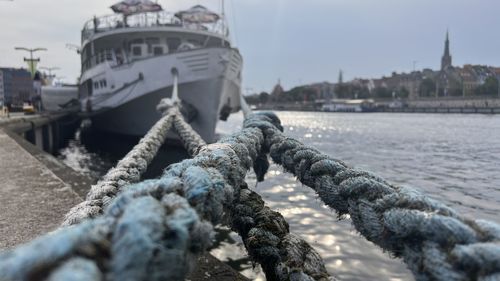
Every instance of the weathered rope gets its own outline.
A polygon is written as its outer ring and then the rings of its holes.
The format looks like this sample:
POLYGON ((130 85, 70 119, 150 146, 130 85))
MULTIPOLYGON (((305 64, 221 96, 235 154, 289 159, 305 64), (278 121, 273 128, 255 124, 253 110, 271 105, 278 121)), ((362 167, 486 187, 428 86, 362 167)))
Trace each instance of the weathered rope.
MULTIPOLYGON (((252 259, 261 264, 268 280, 334 280, 327 272, 322 259, 318 253, 302 239, 295 235, 289 233, 288 225, 283 217, 278 213, 266 207, 260 195, 248 189, 244 181, 241 186, 240 194, 233 202, 229 212, 232 219, 231 227, 241 235, 252 259)), ((194 156, 206 145, 196 132, 181 118, 174 118, 174 126, 190 155, 194 156)), ((262 163, 261 152, 257 156, 253 155, 255 171, 267 171, 269 164, 262 163)))
POLYGON ((201 221, 185 199, 176 193, 183 193, 182 184, 179 180, 165 180, 160 183, 145 185, 140 188, 128 191, 119 196, 116 202, 111 204, 103 216, 93 220, 88 220, 77 225, 59 229, 53 234, 45 236, 12 251, 0 254, 0 280, 37 280, 42 276, 49 276, 51 280, 73 280, 72 276, 80 280, 182 280, 188 271, 194 256, 204 250, 211 243, 212 227, 206 222, 201 221))
POLYGON ((12 251, 0 254, 0 280, 31 280, 37 276, 64 276, 64 267, 73 259, 79 259, 77 267, 96 268, 108 280, 182 280, 192 260, 190 257, 206 249, 211 241, 211 225, 200 220, 197 214, 214 224, 219 223, 228 206, 232 204, 233 198, 252 163, 263 140, 263 136, 258 129, 247 129, 236 138, 230 139, 226 142, 210 145, 202 149, 196 157, 171 166, 160 179, 146 181, 129 187, 108 206, 101 217, 59 230, 54 234, 45 236, 12 251), (89 266, 87 260, 91 261, 89 266))
POLYGON ((251 257, 261 265, 268 281, 277 280, 336 280, 328 275, 321 256, 306 242, 296 235, 290 233, 288 224, 280 213, 276 212, 265 206, 264 202, 258 194, 252 191, 244 184, 241 188, 239 198, 236 198, 233 205, 231 215, 231 227, 242 236, 245 245, 251 257))
POLYGON ((262 114, 248 118, 245 122, 245 127, 259 127, 265 135, 265 143, 273 160, 295 175, 304 184, 314 189, 324 203, 337 211, 340 216, 349 214, 355 227, 364 237, 397 256, 401 256, 414 274, 417 280, 500 280, 500 226, 489 221, 467 219, 443 204, 426 196, 411 188, 394 186, 377 176, 368 172, 351 168, 341 161, 332 158, 285 135, 273 125, 274 115, 262 114))
POLYGON ((142 174, 146 171, 148 166, 153 159, 164 142, 168 132, 171 129, 174 116, 179 113, 176 107, 163 107, 165 114, 148 132, 132 150, 113 168, 95 185, 93 185, 87 196, 86 200, 71 209, 66 216, 62 225, 65 226, 76 224, 87 218, 93 218, 101 214, 105 205, 109 204, 110 200, 120 191, 122 187, 128 184, 138 182, 142 174))
MULTIPOLYGON (((276 116, 269 114, 257 114, 247 117, 242 131, 216 144, 203 147, 195 158, 170 166, 162 178, 141 183, 130 187, 107 207, 103 216, 56 232, 12 251, 0 254, 0 280, 31 280, 37 276, 49 276, 61 280, 69 270, 77 271, 81 279, 90 278, 98 279, 104 276, 108 280, 180 280, 188 270, 192 256, 202 252, 210 242, 211 224, 220 223, 224 213, 228 214, 235 229, 239 230, 251 255, 257 260, 265 263, 264 268, 275 280, 310 280, 328 278, 320 267, 308 268, 319 257, 312 253, 302 256, 309 249, 292 235, 288 235, 288 227, 281 217, 263 206, 263 202, 249 191, 241 188, 247 170, 253 166, 266 165, 265 153, 269 152, 274 161, 293 173, 305 184, 315 189, 321 199, 341 215, 349 214, 357 230, 369 240, 394 254, 403 258, 418 280, 498 280, 500 276, 500 226, 487 221, 466 219, 447 206, 429 198, 412 189, 394 186, 377 176, 367 172, 353 169, 342 162, 331 158, 318 151, 282 134, 276 116), (289 255, 296 250, 298 259, 289 255)), ((261 177, 267 169, 261 167, 256 172, 261 177)))
MULTIPOLYGON (((258 194, 248 189, 246 183, 243 182, 239 198, 235 199, 230 210, 232 221, 231 227, 242 236, 251 257, 256 261, 261 264, 268 280, 288 280, 292 279, 301 280, 333 280, 326 271, 323 260, 317 252, 302 239, 289 233, 288 225, 282 215, 264 206, 264 202, 258 194)), ((180 114, 174 116, 174 128, 190 155, 194 157, 206 144, 198 134, 184 120, 180 114)), ((261 168, 256 167, 263 163, 258 163, 260 153, 254 162, 254 169, 266 171, 269 165, 265 165, 261 168)))
MULTIPOLYGON (((195 158, 170 166, 160 179, 146 181, 129 187, 107 206, 101 217, 59 230, 11 251, 0 254, 0 280, 34 280, 42 276, 47 276, 52 280, 66 280, 72 271, 78 280, 182 280, 189 268, 194 256, 205 250, 211 242, 212 225, 221 222, 225 212, 231 212, 234 197, 238 195, 247 170, 251 168, 263 144, 264 138, 259 129, 249 128, 216 144, 203 147, 195 158)), ((280 280, 315 280, 296 269, 300 263, 309 264, 299 257, 294 268, 283 267, 280 280)))
MULTIPOLYGON (((333 280, 326 271, 323 260, 318 253, 301 238, 289 233, 288 225, 283 217, 278 213, 266 207, 260 195, 248 189, 246 183, 242 182, 240 196, 235 199, 229 212, 232 219, 231 225, 242 237, 251 257, 257 262, 261 264, 268 280, 288 280, 296 278, 298 280, 333 280)), ((197 133, 184 121, 180 115, 174 115, 174 127, 186 149, 194 157, 206 144, 197 133)), ((260 173, 267 171, 268 167, 267 160, 260 159, 264 154, 259 153, 254 161, 254 170, 260 173)))
POLYGON ((206 144, 202 138, 185 122, 176 102, 169 99, 162 99, 157 107, 158 111, 162 112, 165 115, 157 122, 131 151, 95 185, 91 189, 87 196, 87 200, 72 208, 65 218, 63 226, 71 225, 78 223, 87 218, 93 218, 101 214, 105 205, 109 204, 110 200, 118 194, 122 187, 128 184, 138 182, 164 142, 167 135, 170 129, 174 129, 179 136, 182 143, 190 155, 194 155, 206 144))
POLYGON ((207 144, 199 135, 183 118, 182 114, 176 109, 178 113, 174 115, 173 122, 173 127, 177 134, 178 134, 181 141, 184 147, 191 156, 196 155, 199 150, 207 144))

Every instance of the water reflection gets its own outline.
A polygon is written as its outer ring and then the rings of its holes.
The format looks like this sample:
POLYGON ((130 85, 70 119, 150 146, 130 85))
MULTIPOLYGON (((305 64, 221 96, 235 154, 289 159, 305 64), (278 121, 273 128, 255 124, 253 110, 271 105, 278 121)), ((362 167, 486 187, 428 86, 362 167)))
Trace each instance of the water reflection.
POLYGON ((243 242, 239 235, 233 232, 229 228, 222 226, 217 226, 216 242, 210 251, 212 255, 221 260, 240 272, 247 277, 253 280, 265 280, 265 276, 263 275, 262 270, 258 264, 253 264, 249 258, 245 253, 246 251, 244 247, 243 242))

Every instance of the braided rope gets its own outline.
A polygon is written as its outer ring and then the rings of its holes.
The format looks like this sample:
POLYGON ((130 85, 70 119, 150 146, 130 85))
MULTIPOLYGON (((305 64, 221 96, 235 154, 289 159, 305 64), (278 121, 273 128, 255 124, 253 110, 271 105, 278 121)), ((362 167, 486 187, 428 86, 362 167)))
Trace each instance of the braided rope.
POLYGON ((104 280, 103 275, 108 280, 183 280, 196 256, 211 244, 212 227, 209 223, 202 221, 184 198, 174 192, 182 192, 182 185, 177 179, 154 185, 144 186, 130 192, 125 192, 117 198, 116 203, 112 203, 103 216, 93 220, 88 220, 77 225, 60 229, 53 234, 47 235, 14 250, 0 254, 0 280, 36 280, 41 276, 50 276, 50 280, 73 280, 72 276, 80 280, 104 280))
MULTIPOLYGON (((264 142, 264 138, 260 130, 255 128, 248 128, 216 144, 206 146, 201 149, 196 157, 170 166, 160 179, 145 181, 129 187, 106 207, 103 215, 93 220, 87 220, 79 224, 64 228, 8 252, 0 253, 0 280, 32 280, 42 276, 48 276, 52 280, 67 280, 73 271, 76 280, 183 280, 193 261, 193 257, 207 249, 212 239, 212 225, 221 222, 225 211, 231 213, 234 197, 238 195, 247 170, 252 166, 264 142)), ((309 265, 309 258, 296 257, 282 266, 282 271, 279 280, 315 280, 297 268, 302 264, 309 265)), ((290 252, 299 249, 301 241, 290 236, 283 247, 290 248, 290 252)), ((321 260, 317 254, 313 254, 314 258, 321 260)))
POLYGON ((340 216, 349 214, 355 227, 364 237, 397 256, 402 257, 415 276, 417 280, 500 280, 500 226, 488 221, 467 219, 445 205, 422 194, 411 188, 394 186, 372 173, 351 168, 341 161, 334 159, 283 134, 273 123, 276 117, 268 113, 254 116, 245 120, 245 127, 259 127, 265 135, 265 143, 273 160, 295 175, 304 184, 314 189, 324 203, 337 211, 340 216))
POLYGON ((335 279, 328 274, 321 256, 306 242, 298 236, 290 233, 288 224, 280 213, 276 212, 265 206, 263 199, 256 193, 247 188, 246 183, 241 188, 239 198, 236 198, 233 205, 231 215, 231 227, 240 234, 251 257, 261 265, 266 275, 267 280, 317 280, 326 281, 335 279))
POLYGON ((173 128, 179 136, 184 147, 191 156, 195 156, 202 147, 206 146, 206 142, 199 135, 183 118, 182 114, 181 114, 176 108, 177 112, 174 116, 173 121, 173 128))
POLYGON ((236 138, 230 138, 224 143, 209 145, 203 148, 196 157, 171 166, 160 179, 145 181, 129 187, 107 206, 102 216, 70 227, 62 228, 53 234, 45 236, 11 251, 0 254, 0 280, 30 280, 36 276, 65 276, 66 267, 74 268, 99 269, 95 276, 104 276, 111 280, 182 280, 194 259, 191 258, 205 250, 211 242, 212 228, 210 224, 200 220, 204 219, 214 224, 219 223, 228 206, 232 204, 233 198, 252 163, 252 155, 256 155, 263 141, 262 133, 256 129, 246 129, 236 138))
POLYGON ((66 215, 62 225, 65 226, 76 224, 87 218, 93 218, 102 214, 103 209, 120 190, 124 186, 128 184, 138 182, 164 142, 168 132, 171 129, 174 116, 179 113, 176 107, 164 107, 165 114, 148 132, 132 150, 122 159, 118 163, 114 168, 110 169, 106 175, 95 185, 92 186, 85 201, 72 208, 66 215))
POLYGON ((395 255, 403 258, 418 280, 497 280, 500 276, 500 226, 487 221, 467 219, 445 205, 410 188, 394 186, 374 174, 355 169, 318 151, 282 134, 275 116, 268 114, 248 116, 241 132, 216 144, 203 147, 195 158, 170 166, 161 179, 143 182, 128 189, 108 206, 104 216, 60 231, 12 251, 0 254, 0 279, 15 280, 29 280, 34 276, 48 276, 57 280, 73 269, 85 278, 104 276, 113 280, 149 279, 154 280, 180 280, 189 268, 191 257, 203 251, 210 243, 211 225, 203 220, 218 224, 226 211, 231 216, 234 228, 239 230, 251 255, 262 263, 271 280, 321 280, 327 277, 321 267, 309 268, 318 257, 312 252, 301 257, 299 252, 307 252, 307 247, 296 237, 289 234, 287 225, 281 217, 264 206, 262 200, 249 191, 241 188, 246 172, 269 152, 274 161, 297 176, 300 181, 316 190, 323 202, 337 211, 340 216, 349 214, 357 230, 369 240, 395 255), (298 252, 297 258, 289 255, 298 252), (175 265, 164 266, 169 261, 175 265))
MULTIPOLYGON (((298 236, 289 233, 288 225, 282 215, 264 206, 264 202, 258 194, 248 189, 244 181, 240 186, 241 190, 230 210, 232 221, 231 227, 240 234, 251 257, 256 261, 261 264, 268 280, 335 280, 327 272, 321 257, 310 245, 298 236)), ((195 156, 206 144, 198 134, 178 115, 174 115, 174 128, 180 137, 181 141, 191 156, 195 156)), ((259 152, 253 166, 257 174, 265 173, 269 166, 265 154, 259 152), (261 159, 263 154, 266 159, 261 159)))

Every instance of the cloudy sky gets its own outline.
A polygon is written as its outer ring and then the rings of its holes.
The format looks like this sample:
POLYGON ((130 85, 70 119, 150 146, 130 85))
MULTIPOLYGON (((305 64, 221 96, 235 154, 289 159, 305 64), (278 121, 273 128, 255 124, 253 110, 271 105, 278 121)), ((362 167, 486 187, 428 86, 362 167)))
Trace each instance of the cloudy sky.
MULTIPOLYGON (((234 40, 245 58, 244 86, 255 91, 270 90, 279 78, 286 89, 299 84, 323 81, 333 81, 337 79, 339 69, 343 69, 346 80, 356 77, 377 77, 389 74, 393 71, 411 71, 415 60, 417 68, 439 68, 446 28, 450 29, 451 49, 454 66, 467 63, 484 64, 500 66, 500 1, 496 0, 268 0, 226 0, 226 9, 234 40)), ((103 0, 0 0, 0 66, 22 66, 24 53, 14 50, 14 46, 45 47, 50 50, 39 54, 42 60, 40 66, 57 66, 61 68, 56 74, 65 77, 65 82, 75 82, 80 72, 79 58, 76 53, 65 48, 66 43, 78 44, 83 23, 94 15, 103 15, 110 12, 109 7, 115 1, 103 0)), ((165 9, 173 11, 190 7, 194 4, 202 4, 218 11, 219 0, 159 0, 165 9)))

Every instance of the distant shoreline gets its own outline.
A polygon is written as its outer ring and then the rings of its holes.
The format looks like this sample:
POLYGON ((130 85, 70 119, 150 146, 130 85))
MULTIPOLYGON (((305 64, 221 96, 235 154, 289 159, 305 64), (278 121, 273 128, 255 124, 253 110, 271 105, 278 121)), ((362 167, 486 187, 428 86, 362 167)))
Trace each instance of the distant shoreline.
POLYGON ((373 100, 369 99, 361 100, 342 100, 338 99, 326 100, 317 100, 309 102, 299 102, 269 103, 254 105, 252 107, 259 110, 295 111, 318 112, 355 112, 359 113, 374 112, 399 113, 427 113, 484 114, 500 114, 500 98, 496 97, 447 97, 443 98, 424 98, 412 100, 394 100, 390 99, 384 100, 373 100))
POLYGON ((419 113, 442 114, 500 114, 500 108, 396 108, 390 108, 359 112, 353 111, 326 111, 310 109, 304 108, 305 109, 292 108, 288 109, 288 108, 273 109, 269 108, 260 108, 258 107, 253 110, 262 111, 266 111, 270 110, 277 111, 284 111, 307 112, 313 112, 336 113, 358 113, 362 114, 371 113, 419 113))

